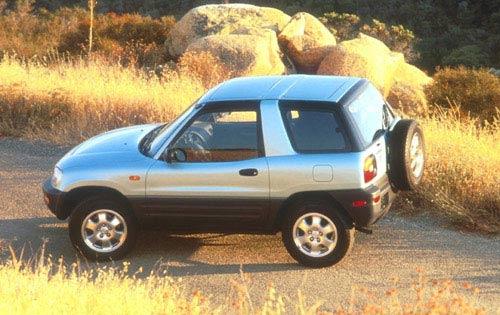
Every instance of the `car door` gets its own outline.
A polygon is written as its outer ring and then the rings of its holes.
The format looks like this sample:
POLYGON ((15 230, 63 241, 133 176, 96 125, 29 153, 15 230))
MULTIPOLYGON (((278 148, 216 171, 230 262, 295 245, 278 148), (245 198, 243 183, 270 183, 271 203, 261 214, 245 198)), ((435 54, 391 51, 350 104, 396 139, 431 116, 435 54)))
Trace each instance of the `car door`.
POLYGON ((205 105, 179 132, 168 146, 169 153, 175 150, 183 153, 184 159, 173 159, 162 158, 155 162, 148 173, 146 185, 146 200, 142 209, 150 216, 167 219, 173 225, 182 226, 192 229, 236 230, 249 229, 260 229, 267 215, 269 206, 269 181, 268 166, 263 150, 261 134, 259 104, 255 102, 220 102, 205 105))

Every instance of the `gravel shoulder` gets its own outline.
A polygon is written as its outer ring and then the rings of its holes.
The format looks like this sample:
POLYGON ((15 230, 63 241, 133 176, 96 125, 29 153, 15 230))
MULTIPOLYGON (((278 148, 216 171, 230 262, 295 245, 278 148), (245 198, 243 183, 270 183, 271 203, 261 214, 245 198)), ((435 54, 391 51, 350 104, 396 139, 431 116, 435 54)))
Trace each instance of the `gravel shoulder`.
MULTIPOLYGON (((389 214, 376 226, 372 235, 357 233, 353 252, 340 264, 330 268, 312 270, 301 267, 287 254, 279 236, 239 235, 172 235, 159 231, 143 233, 139 239, 136 248, 128 258, 131 264, 130 270, 134 271, 142 267, 146 276, 152 270, 176 277, 182 277, 184 285, 190 290, 199 289, 219 302, 225 301, 231 291, 231 281, 239 281, 241 270, 247 276, 251 294, 260 297, 269 283, 273 283, 278 291, 294 302, 299 291, 315 300, 323 300, 325 308, 333 308, 338 305, 346 305, 351 297, 353 288, 365 288, 380 295, 388 288, 400 288, 403 300, 418 275, 417 270, 421 270, 430 279, 449 279, 462 283, 470 283, 479 289, 478 302, 490 313, 500 312, 500 238, 461 233, 441 226, 430 219, 423 217, 410 218, 389 214)), ((68 263, 78 259, 70 243, 67 233, 67 223, 59 221, 46 209, 42 201, 41 182, 51 174, 54 164, 69 148, 55 146, 45 143, 0 137, 0 239, 18 250, 24 247, 29 256, 39 251, 42 243, 46 242, 46 252, 56 259, 62 256, 68 263)), ((83 262, 89 268, 97 268, 99 264, 83 262)))

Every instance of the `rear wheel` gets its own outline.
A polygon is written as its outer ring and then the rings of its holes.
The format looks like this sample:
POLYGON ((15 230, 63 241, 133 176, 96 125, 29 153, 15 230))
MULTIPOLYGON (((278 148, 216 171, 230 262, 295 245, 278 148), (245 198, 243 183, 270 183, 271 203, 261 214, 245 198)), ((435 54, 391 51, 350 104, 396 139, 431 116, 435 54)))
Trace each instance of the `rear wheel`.
POLYGON ((291 208, 288 216, 285 220, 282 229, 282 236, 284 244, 291 256, 303 265, 311 267, 324 267, 333 265, 341 261, 349 252, 354 242, 354 229, 347 218, 333 208, 329 202, 321 200, 316 201, 310 200, 305 200, 298 203, 291 208))
POLYGON ((417 122, 413 120, 405 119, 398 122, 390 134, 389 144, 390 148, 389 153, 389 176, 391 181, 395 187, 401 190, 414 190, 420 183, 423 177, 425 164, 425 145, 423 133, 421 128, 417 122))
POLYGON ((93 260, 116 260, 121 258, 131 250, 135 242, 137 231, 137 225, 135 219, 130 210, 119 202, 112 199, 106 196, 101 196, 88 199, 79 204, 75 209, 70 217, 69 226, 70 238, 74 246, 87 258, 93 260))

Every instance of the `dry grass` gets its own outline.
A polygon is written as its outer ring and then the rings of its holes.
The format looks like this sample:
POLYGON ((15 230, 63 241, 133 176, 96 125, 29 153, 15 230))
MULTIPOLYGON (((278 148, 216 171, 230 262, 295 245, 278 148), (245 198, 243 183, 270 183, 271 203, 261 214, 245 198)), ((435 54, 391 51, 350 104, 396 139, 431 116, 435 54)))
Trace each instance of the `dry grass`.
POLYGON ((416 193, 407 195, 417 210, 429 210, 439 214, 448 219, 458 226, 473 230, 496 234, 500 233, 500 189, 500 133, 500 128, 498 121, 490 125, 479 127, 477 121, 467 117, 460 117, 460 112, 455 109, 447 112, 442 111, 430 118, 421 119, 426 141, 426 153, 427 161, 425 177, 421 189, 416 193))
POLYGON ((5 57, 0 63, 0 134, 18 136, 34 136, 58 142, 77 142, 106 130, 126 125, 168 121, 202 95, 205 89, 198 80, 170 71, 166 72, 162 79, 154 75, 148 77, 143 73, 134 69, 102 64, 97 61, 89 63, 82 61, 71 63, 62 63, 49 68, 32 62, 22 63, 5 57))
POLYGON ((108 268, 100 269, 94 272, 80 272, 77 263, 67 267, 61 260, 54 265, 50 260, 42 259, 37 261, 23 262, 13 254, 12 259, 5 264, 0 265, 0 314, 200 314, 212 310, 201 294, 193 295, 185 295, 176 281, 169 278, 152 276, 144 280, 140 280, 133 276, 127 276, 128 268, 125 262, 121 268, 108 268))
MULTIPOLYGON (((44 259, 43 250, 38 260, 22 260, 11 250, 11 259, 0 265, 0 314, 289 314, 425 314, 485 314, 484 310, 476 304, 478 291, 467 284, 459 285, 451 281, 430 281, 420 272, 409 289, 402 291, 394 288, 381 293, 376 293, 364 288, 353 288, 348 306, 339 306, 332 310, 325 310, 320 301, 311 304, 310 299, 299 291, 296 297, 284 297, 271 285, 255 299, 250 297, 248 276, 242 274, 231 283, 231 292, 224 303, 217 305, 211 302, 211 298, 200 291, 190 292, 183 288, 183 281, 151 273, 149 277, 141 279, 134 275, 130 276, 127 263, 115 268, 104 268, 93 271, 82 271, 77 263, 67 267, 61 258, 56 264, 49 259, 44 259)), ((397 286, 398 280, 394 280, 393 284, 397 286)))

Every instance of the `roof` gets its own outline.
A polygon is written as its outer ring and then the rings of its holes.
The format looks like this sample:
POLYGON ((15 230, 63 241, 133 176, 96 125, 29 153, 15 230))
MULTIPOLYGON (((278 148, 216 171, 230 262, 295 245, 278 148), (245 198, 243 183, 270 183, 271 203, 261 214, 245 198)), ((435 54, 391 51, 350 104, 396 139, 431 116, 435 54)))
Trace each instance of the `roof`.
POLYGON ((239 100, 302 100, 338 102, 356 83, 362 79, 354 77, 328 76, 312 75, 287 75, 285 76, 263 76, 235 78, 222 83, 209 91, 200 100, 200 102, 239 100))

